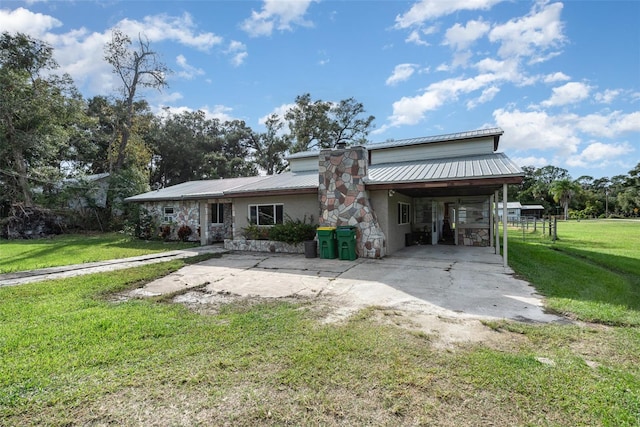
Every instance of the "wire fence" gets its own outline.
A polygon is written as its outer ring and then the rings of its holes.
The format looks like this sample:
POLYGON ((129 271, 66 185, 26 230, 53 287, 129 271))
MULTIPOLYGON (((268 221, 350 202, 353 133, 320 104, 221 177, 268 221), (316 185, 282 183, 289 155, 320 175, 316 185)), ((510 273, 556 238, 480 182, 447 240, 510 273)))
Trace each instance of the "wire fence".
POLYGON ((508 224, 510 227, 517 228, 522 232, 523 241, 526 240, 526 234, 538 232, 540 230, 543 236, 548 236, 554 243, 557 239, 557 217, 551 216, 546 218, 528 217, 520 217, 516 219, 512 219, 508 220, 508 224))

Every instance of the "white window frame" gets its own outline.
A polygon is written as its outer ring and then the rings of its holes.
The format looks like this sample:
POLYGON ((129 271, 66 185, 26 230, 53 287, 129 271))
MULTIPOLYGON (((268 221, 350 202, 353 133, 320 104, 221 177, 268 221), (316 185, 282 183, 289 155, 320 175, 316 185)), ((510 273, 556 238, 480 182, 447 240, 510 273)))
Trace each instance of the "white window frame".
POLYGON ((398 202, 398 225, 405 225, 410 224, 411 220, 411 206, 409 203, 403 202, 398 202))
POLYGON ((210 219, 212 224, 221 225, 219 224, 224 224, 224 204, 222 203, 211 203, 210 206, 211 212, 210 219), (215 211, 216 215, 217 222, 212 221, 214 220, 213 215, 215 211), (222 219, 222 221, 219 220, 222 219))
POLYGON ((284 221, 284 204, 280 203, 274 203, 272 204, 250 204, 248 207, 248 214, 249 222, 256 225, 261 226, 272 226, 276 224, 282 224, 284 221), (260 220, 261 217, 260 212, 260 208, 264 208, 268 207, 273 209, 274 216, 274 220, 273 224, 267 223, 263 224, 260 220))
POLYGON ((175 217, 176 213, 175 207, 171 206, 167 206, 163 207, 163 222, 168 223, 169 223, 173 222, 175 217))

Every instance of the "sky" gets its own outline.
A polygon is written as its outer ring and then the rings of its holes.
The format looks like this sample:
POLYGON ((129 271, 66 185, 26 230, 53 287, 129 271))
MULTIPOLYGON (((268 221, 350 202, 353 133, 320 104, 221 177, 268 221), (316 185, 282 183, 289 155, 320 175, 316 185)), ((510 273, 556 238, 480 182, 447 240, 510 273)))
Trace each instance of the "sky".
POLYGON ((521 166, 543 167, 549 165, 567 169, 574 179, 585 175, 597 178, 627 174, 640 160, 640 1, 617 1, 429 0, 409 1, 375 0, 151 1, 22 1, 0 0, 0 31, 21 32, 50 43, 61 72, 69 73, 85 98, 97 95, 117 96, 118 82, 104 59, 104 44, 110 40, 112 29, 118 28, 135 39, 142 34, 172 72, 168 77, 168 89, 141 93, 155 112, 197 110, 222 120, 240 119, 257 132, 264 131, 264 121, 271 113, 283 114, 299 96, 309 92, 313 100, 333 101, 354 98, 376 119, 368 140, 375 142, 453 133, 498 126, 504 130, 499 149, 521 166))

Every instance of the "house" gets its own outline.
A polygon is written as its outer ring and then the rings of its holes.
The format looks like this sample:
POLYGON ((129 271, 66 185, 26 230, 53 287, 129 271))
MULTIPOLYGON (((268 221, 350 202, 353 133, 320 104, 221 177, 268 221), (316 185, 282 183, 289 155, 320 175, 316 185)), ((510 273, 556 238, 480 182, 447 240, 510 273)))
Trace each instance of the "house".
MULTIPOLYGON (((544 206, 540 205, 523 205, 519 202, 507 202, 507 221, 512 222, 519 221, 523 218, 541 218, 545 210, 544 206)), ((503 203, 499 202, 498 207, 499 220, 502 222, 503 216, 503 203)))
POLYGON ((288 156, 290 171, 277 175, 189 182, 131 197, 125 201, 140 203, 162 222, 188 225, 197 233, 202 244, 228 239, 241 239, 243 229, 253 223, 264 228, 288 219, 310 218, 321 226, 351 225, 356 227, 358 257, 381 258, 411 244, 450 244, 472 246, 492 246, 498 242, 496 214, 492 209, 501 189, 505 200, 507 184, 520 184, 525 173, 504 154, 497 152, 502 129, 494 128, 458 133, 299 153, 288 156))

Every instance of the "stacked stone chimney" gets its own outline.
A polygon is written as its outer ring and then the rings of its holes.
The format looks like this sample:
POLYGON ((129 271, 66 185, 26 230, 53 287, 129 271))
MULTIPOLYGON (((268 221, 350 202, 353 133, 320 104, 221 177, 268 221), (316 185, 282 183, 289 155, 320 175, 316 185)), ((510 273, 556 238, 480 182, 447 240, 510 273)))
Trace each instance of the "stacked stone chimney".
POLYGON ((320 205, 320 226, 355 226, 357 241, 356 249, 358 257, 373 258, 378 258, 386 256, 386 244, 385 237, 370 202, 363 179, 367 176, 368 160, 368 154, 366 148, 359 146, 345 148, 339 148, 331 150, 321 150, 319 157, 319 189, 318 194, 320 205))

